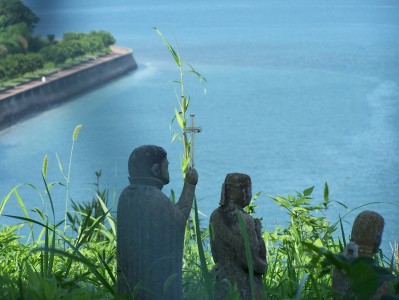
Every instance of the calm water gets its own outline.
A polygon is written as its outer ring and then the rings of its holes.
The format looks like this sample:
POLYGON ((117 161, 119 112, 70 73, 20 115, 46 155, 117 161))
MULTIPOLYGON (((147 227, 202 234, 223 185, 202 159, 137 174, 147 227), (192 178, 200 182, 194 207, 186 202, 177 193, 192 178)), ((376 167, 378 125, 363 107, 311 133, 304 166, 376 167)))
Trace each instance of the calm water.
MULTIPOLYGON (((65 31, 89 31, 93 29, 104 29, 113 33, 119 45, 131 47, 140 66, 138 71, 74 98, 64 105, 55 107, 0 132, 0 195, 4 196, 17 183, 31 182, 43 191, 40 174, 44 154, 49 156, 49 181, 62 181, 56 157, 57 153, 66 171, 68 165, 72 131, 78 123, 84 126, 75 145, 71 174, 71 197, 78 202, 91 199, 95 177, 94 172, 101 169, 103 185, 117 195, 127 183, 127 160, 132 149, 143 144, 160 144, 168 151, 172 184, 164 188, 165 192, 182 190, 179 163, 182 147, 178 142, 170 143, 175 127, 169 128, 177 102, 172 81, 178 78, 178 71, 171 56, 151 27, 158 26, 170 41, 178 40, 181 56, 207 77, 207 94, 203 94, 201 85, 192 80, 187 82, 187 94, 192 96, 191 112, 196 113, 196 122, 204 128, 196 140, 196 166, 200 176, 197 195, 206 223, 210 214, 218 205, 221 185, 227 172, 245 172, 252 177, 254 191, 263 191, 258 201, 257 215, 262 217, 267 231, 286 221, 286 213, 265 195, 287 195, 315 185, 314 197, 317 202, 322 200, 324 181, 329 183, 331 200, 343 202, 351 209, 370 202, 385 202, 367 207, 383 214, 386 222, 382 248, 389 250, 389 241, 399 240, 398 206, 399 182, 399 22, 399 5, 397 1, 350 1, 321 2, 271 1, 204 1, 193 3, 182 1, 166 4, 161 1, 153 1, 149 4, 130 0, 62 1, 43 2, 26 1, 42 20, 36 31, 42 34, 54 33, 60 38, 65 31)), ((54 191, 58 220, 62 219, 65 208, 65 188, 55 186, 54 191)), ((29 207, 43 207, 40 197, 24 186, 20 193, 29 207)), ((338 204, 328 214, 333 221, 347 212, 338 204)), ((22 214, 14 198, 6 207, 6 213, 22 214)), ((352 222, 358 211, 347 215, 346 220, 352 222)), ((11 222, 3 217, 0 222, 11 222)))

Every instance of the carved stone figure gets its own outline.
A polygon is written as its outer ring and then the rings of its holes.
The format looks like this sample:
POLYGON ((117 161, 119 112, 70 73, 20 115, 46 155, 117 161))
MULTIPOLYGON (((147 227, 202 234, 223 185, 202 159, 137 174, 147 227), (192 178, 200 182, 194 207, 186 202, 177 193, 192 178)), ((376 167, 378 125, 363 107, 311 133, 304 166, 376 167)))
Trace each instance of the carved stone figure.
POLYGON ((130 185, 123 190, 120 196, 117 213, 117 254, 118 272, 117 277, 118 293, 132 299, 182 299, 182 261, 185 226, 191 209, 196 185, 198 180, 197 170, 190 168, 186 173, 184 186, 179 201, 175 204, 161 191, 164 185, 169 183, 168 161, 166 152, 163 148, 151 145, 146 145, 135 149, 130 156, 128 165, 130 185))
POLYGON ((266 257, 266 248, 261 234, 262 226, 259 219, 255 219, 243 210, 250 202, 252 195, 250 178, 247 174, 233 173, 227 175, 224 183, 222 189, 220 205, 212 214, 210 220, 210 224, 212 232, 211 245, 212 254, 216 265, 213 271, 216 275, 218 285, 217 298, 223 300, 230 287, 236 284, 242 299, 252 299, 251 294, 250 279, 244 241, 242 231, 240 227, 237 212, 243 219, 249 239, 253 260, 253 264, 255 287, 255 299, 266 299, 266 295, 262 283, 262 275, 266 273, 267 264, 266 257))
MULTIPOLYGON (((376 212, 367 210, 360 213, 356 218, 353 225, 351 235, 351 242, 347 244, 343 254, 348 258, 365 257, 372 258, 375 253, 377 253, 381 243, 384 226, 384 218, 376 212)), ((357 299, 353 293, 351 287, 351 280, 340 271, 335 269, 333 273, 333 289, 340 294, 334 297, 335 300, 348 299, 357 299)), ((390 288, 388 283, 383 283, 377 290, 376 294, 371 299, 376 300, 389 293, 390 288)))

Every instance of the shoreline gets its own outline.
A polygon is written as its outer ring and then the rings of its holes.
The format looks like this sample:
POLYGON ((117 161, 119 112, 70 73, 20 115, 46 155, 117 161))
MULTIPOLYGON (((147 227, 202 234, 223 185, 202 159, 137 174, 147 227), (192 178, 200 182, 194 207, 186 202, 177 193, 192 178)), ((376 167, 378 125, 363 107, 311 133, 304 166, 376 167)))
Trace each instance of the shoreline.
POLYGON ((38 113, 54 104, 59 104, 67 101, 70 97, 100 85, 127 73, 137 69, 137 64, 133 57, 132 50, 127 48, 116 46, 112 46, 110 54, 91 60, 82 63, 54 73, 47 75, 44 83, 41 78, 39 78, 6 90, 0 93, 0 130, 3 130, 13 125, 23 118, 34 113, 38 113))

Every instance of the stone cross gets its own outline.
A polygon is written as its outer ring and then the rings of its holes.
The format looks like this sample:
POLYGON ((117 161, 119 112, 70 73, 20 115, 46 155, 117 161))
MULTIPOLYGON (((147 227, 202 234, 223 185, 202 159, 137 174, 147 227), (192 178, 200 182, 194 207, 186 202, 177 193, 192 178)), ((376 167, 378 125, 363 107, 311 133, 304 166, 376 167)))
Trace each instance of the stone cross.
POLYGON ((202 128, 200 127, 195 127, 194 120, 195 115, 193 114, 190 115, 191 121, 191 126, 187 126, 183 128, 183 132, 186 133, 190 133, 191 137, 190 142, 190 165, 192 169, 194 166, 194 141, 195 133, 199 133, 202 132, 202 128))

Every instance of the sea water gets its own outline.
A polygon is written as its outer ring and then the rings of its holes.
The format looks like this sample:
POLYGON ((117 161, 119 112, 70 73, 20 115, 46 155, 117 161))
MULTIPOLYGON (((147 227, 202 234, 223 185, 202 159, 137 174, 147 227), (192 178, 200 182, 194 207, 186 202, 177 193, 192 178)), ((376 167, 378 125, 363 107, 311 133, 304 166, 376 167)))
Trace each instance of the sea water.
MULTIPOLYGON (((120 191, 128 184, 127 161, 132 149, 143 144, 161 145, 167 150, 170 163, 171 184, 163 188, 167 195, 172 188, 178 196, 182 186, 180 167, 182 144, 171 141, 177 126, 171 123, 178 100, 179 86, 172 81, 179 79, 179 71, 167 49, 152 27, 158 27, 173 45, 177 44, 182 58, 207 78, 206 90, 192 75, 186 74, 186 95, 192 96, 189 112, 196 114, 196 123, 204 129, 196 136, 195 155, 199 179, 196 193, 204 227, 219 202, 221 186, 227 173, 242 172, 252 176, 253 192, 263 192, 257 201, 257 216, 262 217, 265 229, 271 231, 287 222, 287 212, 267 196, 294 194, 312 186, 314 203, 323 202, 323 188, 327 181, 333 206, 326 212, 332 222, 345 215, 344 224, 347 236, 355 216, 364 208, 381 212, 386 221, 382 248, 390 254, 390 242, 399 241, 398 205, 399 183, 399 18, 399 4, 395 1, 336 1, 332 2, 308 1, 241 1, 233 0, 190 2, 139 1, 115 0, 80 1, 76 0, 44 2, 25 1, 41 19, 36 34, 55 34, 58 39, 67 31, 85 32, 102 29, 109 31, 115 36, 118 45, 130 47, 139 65, 138 70, 73 98, 68 102, 30 117, 0 132, 0 201, 16 184, 33 183, 43 195, 44 188, 40 173, 44 156, 48 155, 48 181, 65 183, 57 159, 58 155, 64 174, 68 175, 73 130, 78 123, 84 125, 74 146, 70 175, 70 197, 76 202, 89 201, 94 195, 95 172, 102 170, 101 185, 110 190, 110 205, 115 208, 120 191)), ((29 209, 46 207, 46 202, 30 186, 22 185, 20 195, 29 209)), ((66 206, 66 188, 57 184, 52 190, 57 220, 63 220, 66 206)), ((16 199, 12 197, 5 207, 5 213, 23 215, 16 199)), ((1 223, 13 222, 1 216, 1 223)))

